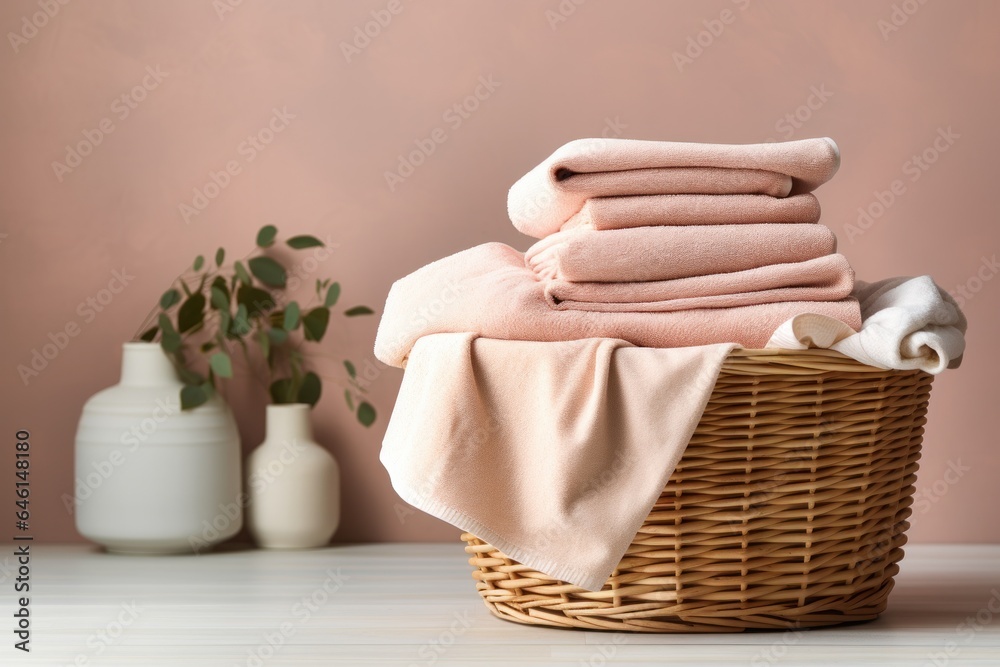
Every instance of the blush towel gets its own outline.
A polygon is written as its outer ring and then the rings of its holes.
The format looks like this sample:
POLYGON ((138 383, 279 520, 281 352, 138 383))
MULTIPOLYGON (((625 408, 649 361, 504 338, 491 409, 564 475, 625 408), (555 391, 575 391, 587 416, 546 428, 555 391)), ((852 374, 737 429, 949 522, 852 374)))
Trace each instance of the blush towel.
MULTIPOLYGON (((729 308, 703 308, 674 312, 594 312, 553 309, 545 296, 545 284, 525 264, 522 254, 501 243, 486 243, 432 263, 397 281, 389 292, 375 342, 375 356, 386 364, 402 367, 414 344, 422 337, 433 333, 474 332, 488 338, 529 341, 560 341, 599 337, 623 339, 636 345, 661 348, 733 342, 751 348, 762 347, 779 324, 800 313, 824 314, 857 329, 860 325, 860 308, 854 298, 825 302, 790 301, 729 308)), ((618 232, 591 232, 591 234, 609 234, 618 232)))
POLYGON ((606 282, 576 282, 553 280, 545 281, 545 294, 551 307, 562 310, 584 310, 606 312, 656 312, 685 310, 697 308, 724 308, 784 301, 836 301, 850 296, 854 285, 854 272, 843 255, 833 254, 802 262, 777 264, 735 272, 649 282, 624 283, 606 282))
POLYGON ((872 283, 857 281, 853 294, 859 300, 863 316, 863 323, 859 333, 837 321, 817 314, 802 314, 785 323, 775 331, 767 346, 786 349, 830 348, 873 367, 901 370, 919 369, 934 374, 959 366, 965 349, 966 318, 952 296, 936 285, 930 275, 915 278, 899 277, 872 283))
POLYGON ((555 233, 534 244, 525 254, 526 263, 541 278, 580 282, 645 282, 740 271, 776 264, 806 261, 836 252, 836 237, 827 226, 812 224, 738 224, 726 225, 644 227, 602 231, 579 229, 555 233))
POLYGON ((579 139, 567 143, 517 181, 508 193, 508 213, 515 227, 527 235, 542 238, 557 231, 593 197, 680 194, 759 194, 780 197, 812 191, 832 178, 841 164, 839 150, 831 138, 820 138, 774 143, 738 145, 608 139, 579 139))
POLYGON ((414 345, 379 455, 399 496, 411 505, 482 538, 525 565, 589 590, 599 590, 618 564, 673 471, 702 415, 723 362, 733 346, 725 344, 693 348, 655 349, 633 347, 623 341, 603 338, 545 343, 493 340, 466 333, 427 335, 414 345))
POLYGON ((810 192, 785 198, 777 198, 764 195, 735 194, 731 195, 665 195, 592 198, 586 201, 580 211, 571 217, 563 226, 563 230, 581 228, 604 230, 663 225, 751 224, 756 223, 817 223, 821 213, 818 199, 810 192))

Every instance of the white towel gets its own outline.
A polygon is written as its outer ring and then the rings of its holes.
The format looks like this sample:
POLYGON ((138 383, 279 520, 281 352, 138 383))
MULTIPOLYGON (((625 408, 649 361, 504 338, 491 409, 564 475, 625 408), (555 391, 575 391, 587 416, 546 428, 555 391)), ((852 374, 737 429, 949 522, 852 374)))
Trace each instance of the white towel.
POLYGON ((906 370, 918 369, 934 374, 959 366, 965 347, 966 318, 952 297, 927 275, 915 278, 899 277, 872 283, 856 281, 853 294, 861 304, 862 326, 859 333, 837 320, 823 315, 804 314, 791 318, 776 330, 767 344, 768 348, 803 349, 814 347, 832 349, 870 366, 887 369, 906 370))

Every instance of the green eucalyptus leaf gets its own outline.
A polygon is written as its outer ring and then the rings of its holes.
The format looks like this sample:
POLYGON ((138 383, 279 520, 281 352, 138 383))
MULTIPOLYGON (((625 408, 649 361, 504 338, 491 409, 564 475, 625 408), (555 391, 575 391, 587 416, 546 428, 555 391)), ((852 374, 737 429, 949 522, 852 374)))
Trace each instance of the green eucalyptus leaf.
POLYGON ((268 286, 281 288, 286 285, 287 277, 286 271, 280 263, 269 257, 261 256, 251 258, 248 262, 249 268, 253 276, 268 286))
POLYGON ((234 270, 237 278, 243 285, 250 286, 252 285, 252 278, 240 260, 234 263, 234 270))
POLYGON ((370 427, 374 422, 376 418, 376 412, 374 407, 368 402, 362 402, 358 407, 356 415, 359 422, 366 427, 370 427))
POLYGON ((258 331, 257 340, 260 347, 263 358, 269 362, 271 361, 270 354, 271 344, 271 340, 266 331, 258 331))
POLYGON ((216 252, 215 257, 215 262, 217 267, 221 267, 224 261, 225 255, 225 250, 223 247, 219 247, 216 252))
POLYGON ((277 228, 272 225, 266 225, 259 230, 256 241, 257 245, 262 248, 270 247, 274 242, 277 232, 277 228))
POLYGON ((224 310, 228 312, 231 305, 229 302, 229 294, 225 289, 221 289, 216 285, 212 285, 212 307, 218 310, 224 310))
POLYGON ((180 378, 184 384, 201 386, 205 384, 206 380, 204 376, 181 365, 177 370, 180 378))
POLYGON ((231 331, 232 317, 229 311, 220 311, 219 315, 220 319, 219 324, 219 329, 225 336, 231 337, 231 331))
POLYGON ((176 289, 170 288, 161 297, 159 303, 162 310, 167 310, 181 301, 181 294, 176 289))
POLYGON ((297 398, 298 402, 305 403, 311 406, 315 406, 320 399, 322 392, 322 384, 321 380, 317 374, 311 371, 306 373, 299 388, 297 398))
POLYGON ((222 289, 217 285, 213 285, 210 289, 210 301, 211 305, 215 310, 224 311, 229 311, 231 306, 228 294, 226 290, 222 289))
POLYGON ((344 360, 344 365, 348 373, 351 378, 356 378, 356 369, 353 363, 348 360, 344 360))
POLYGON ((176 332, 170 319, 166 314, 161 313, 158 317, 158 325, 164 336, 169 335, 176 335, 176 332))
POLYGON ((187 385, 182 388, 180 394, 181 410, 189 410, 204 404, 208 399, 208 394, 202 386, 187 385))
POLYGON ((286 242, 288 246, 294 249, 304 249, 312 247, 323 247, 324 243, 318 238, 308 235, 300 235, 288 239, 286 242))
POLYGON ((347 310, 344 314, 349 317, 372 314, 375 312, 367 306, 360 305, 351 308, 347 310))
POLYGON ((165 334, 160 337, 160 347, 162 347, 164 352, 171 353, 175 352, 180 349, 182 344, 181 337, 176 334, 165 334))
POLYGON ((145 331, 139 338, 139 341, 152 342, 159 331, 159 327, 154 325, 145 331))
POLYGON ((165 314, 161 313, 158 317, 158 327, 162 330, 164 334, 176 333, 174 329, 173 325, 169 317, 165 314))
POLYGON ((284 313, 283 328, 287 331, 293 331, 298 327, 300 320, 300 308, 297 302, 291 301, 286 307, 284 313))
POLYGON ((280 345, 288 340, 288 332, 280 328, 271 328, 267 330, 267 335, 272 343, 275 345, 280 345))
POLYGON ((192 295, 182 304, 178 313, 178 332, 183 334, 196 328, 203 324, 206 301, 205 296, 199 292, 192 295))
POLYGON ((231 325, 230 330, 234 337, 240 339, 250 331, 250 326, 248 310, 246 305, 242 303, 238 306, 236 314, 233 318, 231 325))
POLYGON ((214 309, 222 311, 228 311, 230 308, 230 304, 228 296, 224 291, 217 286, 213 285, 211 288, 211 304, 214 309))
POLYGON ((166 315, 161 313, 158 319, 159 328, 161 332, 161 346, 164 351, 168 353, 176 352, 182 346, 182 341, 179 335, 174 328, 172 323, 166 315))
POLYGON ((344 392, 345 399, 349 409, 353 412, 355 408, 354 407, 354 403, 352 395, 349 389, 345 389, 345 394, 344 392))
POLYGON ((324 307, 319 307, 309 311, 303 318, 303 327, 305 339, 312 341, 321 341, 327 329, 329 321, 330 313, 329 309, 324 307))
POLYGON ((292 379, 287 378, 284 378, 273 381, 268 390, 274 404, 286 404, 296 402, 296 398, 292 395, 293 387, 292 379))
POLYGON ((236 302, 241 306, 245 306, 247 311, 247 318, 265 314, 276 306, 272 295, 266 291, 252 286, 244 285, 237 289, 236 302))
POLYGON ((340 284, 334 281, 329 287, 324 301, 324 305, 329 308, 335 305, 339 297, 341 289, 340 284))
POLYGON ((202 255, 198 255, 194 260, 193 267, 194 271, 200 271, 204 265, 204 258, 202 255))
POLYGON ((211 356, 209 361, 211 370, 218 376, 224 378, 231 378, 233 374, 232 367, 232 362, 230 357, 226 352, 220 351, 215 353, 211 356))
POLYGON ((227 297, 230 297, 232 291, 228 285, 226 280, 222 275, 218 275, 212 280, 211 286, 216 288, 223 292, 227 297))

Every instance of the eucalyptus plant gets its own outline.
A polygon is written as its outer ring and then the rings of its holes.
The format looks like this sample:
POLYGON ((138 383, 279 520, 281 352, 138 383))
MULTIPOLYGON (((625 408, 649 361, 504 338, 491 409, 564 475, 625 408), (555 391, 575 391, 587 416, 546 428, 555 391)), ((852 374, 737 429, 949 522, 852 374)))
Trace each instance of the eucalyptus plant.
MULTIPOLYGON (((259 349, 262 372, 271 401, 276 404, 305 403, 314 407, 322 395, 323 381, 311 366, 302 346, 323 341, 333 309, 340 299, 341 285, 329 279, 317 280, 309 304, 284 298, 289 274, 280 261, 267 252, 276 245, 277 228, 269 224, 258 231, 255 250, 243 258, 226 265, 226 250, 219 247, 211 264, 201 255, 195 258, 191 270, 176 279, 163 294, 136 338, 149 342, 158 341, 184 384, 180 393, 181 409, 188 410, 205 403, 216 389, 216 382, 234 377, 233 352, 244 355, 248 369, 254 368, 250 349, 259 349)), ((350 384, 345 390, 345 401, 360 423, 369 427, 377 417, 374 407, 362 397, 366 389, 357 381, 356 366, 349 360, 342 361, 350 384)), ((319 238, 300 234, 283 241, 286 246, 296 251, 325 246, 319 238)), ((368 306, 359 305, 343 310, 343 316, 354 317, 374 313, 368 306)))

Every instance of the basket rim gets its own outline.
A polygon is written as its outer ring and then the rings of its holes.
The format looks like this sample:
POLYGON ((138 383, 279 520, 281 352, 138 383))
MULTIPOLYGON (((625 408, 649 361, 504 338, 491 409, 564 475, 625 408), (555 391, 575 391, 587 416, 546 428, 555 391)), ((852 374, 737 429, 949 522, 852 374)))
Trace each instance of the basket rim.
POLYGON ((876 374, 897 373, 923 373, 919 370, 903 371, 874 367, 863 363, 834 350, 820 348, 798 349, 770 348, 760 349, 737 348, 732 350, 723 365, 723 372, 734 374, 812 374, 830 372, 871 373, 876 374))

